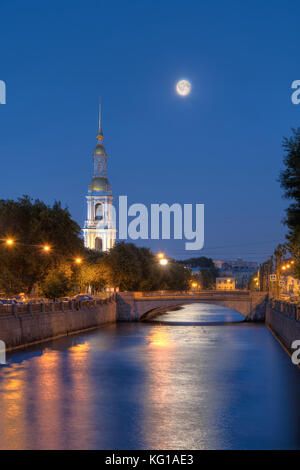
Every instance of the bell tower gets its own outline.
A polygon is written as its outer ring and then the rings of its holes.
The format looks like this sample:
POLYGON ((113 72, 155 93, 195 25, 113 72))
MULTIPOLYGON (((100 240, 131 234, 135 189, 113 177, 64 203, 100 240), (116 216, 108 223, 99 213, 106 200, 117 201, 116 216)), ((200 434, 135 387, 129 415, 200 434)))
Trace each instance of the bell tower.
POLYGON ((108 180, 106 176, 107 156, 103 143, 103 136, 101 118, 101 104, 99 104, 99 124, 97 136, 98 142, 94 151, 93 158, 93 164, 94 168, 93 175, 86 198, 87 202, 87 218, 85 222, 83 230, 85 247, 99 251, 106 251, 113 247, 115 243, 116 233, 115 223, 112 203, 113 199, 111 188, 108 180))

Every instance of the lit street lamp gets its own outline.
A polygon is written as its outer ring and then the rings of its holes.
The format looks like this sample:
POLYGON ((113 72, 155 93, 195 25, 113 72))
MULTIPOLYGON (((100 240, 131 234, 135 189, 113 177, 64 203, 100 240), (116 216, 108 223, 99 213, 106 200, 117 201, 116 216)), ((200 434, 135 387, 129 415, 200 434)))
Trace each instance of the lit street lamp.
POLYGON ((164 266, 168 264, 168 260, 165 258, 161 258, 163 259, 160 259, 159 263, 164 266))
POLYGON ((6 242, 6 244, 10 246, 13 245, 14 241, 15 240, 9 239, 7 239, 6 242))

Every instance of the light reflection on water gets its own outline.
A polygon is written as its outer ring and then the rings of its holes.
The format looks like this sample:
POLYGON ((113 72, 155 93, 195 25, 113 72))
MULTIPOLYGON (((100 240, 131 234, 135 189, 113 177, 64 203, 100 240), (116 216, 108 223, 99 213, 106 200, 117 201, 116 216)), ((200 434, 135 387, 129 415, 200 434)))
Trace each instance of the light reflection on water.
POLYGON ((211 305, 193 304, 160 316, 159 323, 121 324, 108 326, 82 334, 67 337, 9 354, 8 365, 0 368, 0 448, 39 449, 78 449, 82 448, 117 449, 159 448, 163 449, 300 448, 299 422, 300 418, 300 373, 265 326, 241 323, 222 325, 223 320, 239 322, 243 319, 239 313, 211 305), (212 319, 220 324, 211 325, 212 319))
POLYGON ((246 319, 239 312, 221 307, 216 305, 208 304, 203 304, 191 304, 184 307, 178 307, 171 310, 168 314, 164 313, 156 315, 151 321, 161 322, 172 324, 180 323, 183 324, 188 324, 219 323, 242 322, 246 319))

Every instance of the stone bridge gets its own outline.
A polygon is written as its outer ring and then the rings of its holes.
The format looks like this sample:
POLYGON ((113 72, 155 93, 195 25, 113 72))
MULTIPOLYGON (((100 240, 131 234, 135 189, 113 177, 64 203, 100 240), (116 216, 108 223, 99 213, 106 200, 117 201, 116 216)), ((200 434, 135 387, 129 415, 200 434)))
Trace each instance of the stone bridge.
POLYGON ((192 303, 204 303, 218 305, 234 310, 242 314, 247 321, 264 321, 267 301, 267 294, 261 292, 239 291, 204 291, 196 293, 162 292, 154 292, 144 293, 140 292, 130 293, 119 293, 117 296, 117 321, 141 321, 146 320, 167 309, 192 303))

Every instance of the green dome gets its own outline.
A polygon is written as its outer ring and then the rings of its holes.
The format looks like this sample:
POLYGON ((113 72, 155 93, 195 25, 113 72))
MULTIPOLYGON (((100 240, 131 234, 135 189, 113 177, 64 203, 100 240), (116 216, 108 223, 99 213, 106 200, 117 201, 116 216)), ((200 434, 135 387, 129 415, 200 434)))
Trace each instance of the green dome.
POLYGON ((106 154, 105 149, 103 145, 103 144, 98 143, 96 147, 94 153, 95 157, 97 155, 101 155, 106 157, 106 154))
POLYGON ((91 182, 89 186, 89 191, 93 192, 96 191, 107 192, 111 192, 111 188, 108 179, 105 177, 94 177, 91 182))

